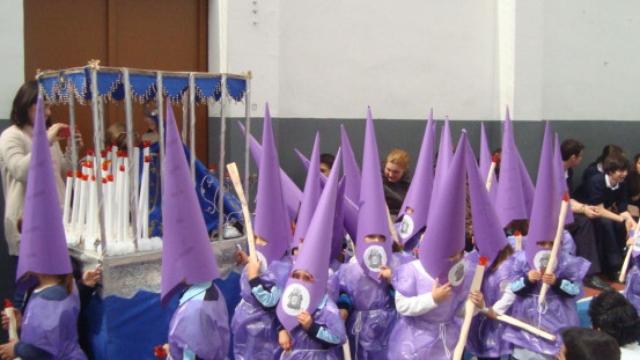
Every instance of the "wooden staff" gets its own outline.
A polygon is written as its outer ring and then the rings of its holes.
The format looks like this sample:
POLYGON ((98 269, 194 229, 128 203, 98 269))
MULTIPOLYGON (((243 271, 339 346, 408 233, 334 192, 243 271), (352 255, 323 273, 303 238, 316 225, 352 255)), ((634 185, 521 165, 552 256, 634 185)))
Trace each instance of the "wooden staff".
POLYGON ((349 341, 348 338, 343 345, 342 347, 343 355, 343 359, 345 360, 349 360, 353 359, 351 357, 349 341))
MULTIPOLYGON (((471 300, 467 298, 465 305, 465 311, 463 323, 460 331, 460 335, 454 351, 453 359, 458 360, 462 359, 464 349, 466 344, 475 306, 471 300)), ((486 266, 488 261, 487 257, 481 256, 476 268, 470 289, 470 292, 480 291, 486 266)))
POLYGON ((496 320, 503 322, 526 331, 550 341, 556 341, 556 336, 552 334, 540 329, 525 322, 510 316, 506 315, 497 315, 496 320))
MULTIPOLYGON (((563 234, 565 220, 568 209, 569 199, 570 201, 569 195, 565 193, 562 200, 561 205, 557 228, 551 252, 548 263, 545 269, 545 274, 552 273, 555 269, 557 262, 557 257, 561 243, 562 234, 563 234)), ((541 304, 543 303, 549 288, 549 284, 543 283, 539 294, 538 303, 541 304)), ((532 241, 530 238, 528 241, 532 241)))
POLYGON ((635 244, 638 239, 639 227, 640 222, 636 224, 636 226, 633 231, 633 234, 631 238, 633 238, 633 244, 629 245, 627 251, 622 267, 620 272, 619 279, 618 279, 620 283, 624 283, 626 278, 626 274, 629 266, 633 250, 635 244))
POLYGON ((497 154, 492 157, 492 161, 487 176, 485 183, 487 191, 490 191, 493 181, 493 176, 495 172, 495 170, 499 161, 499 158, 497 154))
POLYGON ((241 203, 243 216, 244 218, 246 232, 250 258, 255 261, 257 260, 254 235, 248 206, 240 178, 237 166, 235 162, 227 164, 227 168, 235 190, 241 203))

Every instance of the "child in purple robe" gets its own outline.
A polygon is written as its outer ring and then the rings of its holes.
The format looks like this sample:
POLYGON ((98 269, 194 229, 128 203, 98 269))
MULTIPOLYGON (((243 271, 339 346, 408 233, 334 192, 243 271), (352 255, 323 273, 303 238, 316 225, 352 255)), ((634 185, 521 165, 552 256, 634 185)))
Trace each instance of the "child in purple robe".
MULTIPOLYGON (((256 262, 249 260, 241 276, 240 282, 242 299, 236 308, 231 324, 233 336, 233 345, 234 357, 239 360, 244 359, 273 359, 278 349, 277 337, 278 333, 278 323, 274 310, 280 298, 288 274, 291 269, 291 262, 287 256, 281 260, 274 261, 267 267, 261 267, 262 262, 256 262)), ((258 237, 258 241, 265 241, 258 237)))
MULTIPOLYGON (((541 270, 533 269, 527 261, 525 251, 515 255, 512 267, 512 275, 513 279, 501 302, 504 309, 511 307, 512 316, 556 335, 557 339, 553 342, 543 339, 523 330, 508 326, 504 334, 504 339, 514 345, 514 351, 512 356, 516 359, 550 359, 560 350, 560 333, 563 328, 579 325, 576 302, 582 292, 581 282, 591 264, 584 259, 564 252, 559 252, 557 265, 554 272, 543 274, 546 266, 545 258, 540 260, 541 270), (542 283, 550 284, 550 288, 542 305, 538 306, 538 297, 542 283)), ((537 243, 542 249, 551 250, 553 241, 542 241, 537 243)))
MULTIPOLYGON (((342 318, 347 320, 347 328, 353 359, 387 359, 386 355, 390 333, 396 318, 396 312, 393 304, 392 289, 390 285, 391 271, 387 266, 382 267, 379 277, 383 281, 377 281, 368 276, 354 257, 346 264, 342 265, 338 273, 340 296, 338 304, 342 318)), ((385 242, 384 236, 365 236, 365 242, 385 242)))
POLYGON ((230 335, 228 321, 228 315, 225 300, 217 286, 212 282, 203 282, 189 287, 180 298, 179 305, 171 320, 169 328, 169 351, 173 359, 207 359, 211 360, 226 359, 229 346, 230 335))
POLYGON ((24 360, 37 359, 87 359, 78 344, 77 322, 80 306, 80 300, 71 275, 56 275, 34 274, 38 282, 27 304, 25 312, 22 318, 20 340, 10 342, 0 346, 0 358, 7 359, 20 358, 24 360))
MULTIPOLYGON (((278 355, 280 359, 303 360, 312 360, 339 359, 337 347, 346 341, 346 332, 343 320, 340 316, 338 308, 332 299, 325 293, 320 303, 311 315, 308 311, 302 311, 297 317, 299 325, 290 332, 283 328, 278 331, 278 342, 281 348, 278 355)), ((291 274, 291 278, 312 284, 316 279, 310 273, 304 270, 294 270, 291 274)))
POLYGON ((479 359, 499 359, 500 357, 512 354, 512 345, 502 339, 506 328, 506 324, 495 320, 496 313, 504 314, 505 310, 502 308, 503 298, 511 281, 511 270, 513 259, 514 250, 509 244, 501 250, 491 266, 486 268, 481 290, 485 304, 492 304, 488 312, 479 314, 473 318, 468 337, 467 350, 479 359))
POLYGON ((441 284, 427 273, 418 259, 400 266, 393 272, 392 285, 395 290, 395 303, 397 312, 399 316, 390 335, 388 359, 450 359, 458 339, 465 303, 469 294, 468 290, 472 279, 477 255, 472 252, 465 257, 462 252, 449 258, 455 264, 452 270, 461 282, 455 286, 448 282, 441 284))

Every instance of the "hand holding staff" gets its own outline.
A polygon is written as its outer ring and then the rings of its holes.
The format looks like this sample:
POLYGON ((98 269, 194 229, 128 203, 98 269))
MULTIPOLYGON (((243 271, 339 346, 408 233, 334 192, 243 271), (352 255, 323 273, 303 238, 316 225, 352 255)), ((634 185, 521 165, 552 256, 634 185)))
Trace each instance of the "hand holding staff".
MULTIPOLYGON (((558 222, 557 228, 552 248, 547 267, 545 269, 545 274, 549 273, 553 273, 557 264, 557 257, 559 249, 561 244, 563 231, 564 230, 565 220, 568 209, 569 199, 570 201, 569 195, 565 193, 562 200, 558 222)), ((541 289, 538 300, 539 305, 543 303, 549 288, 549 284, 543 283, 541 289)))
MULTIPOLYGON (((458 360, 462 359, 464 348, 466 344, 475 306, 471 300, 467 299, 465 306, 465 311, 464 318, 460 333, 459 339, 454 351, 453 359, 458 360)), ((475 292, 480 291, 482 284, 484 273, 488 260, 486 257, 480 257, 470 288, 470 292, 475 292)))
POLYGON ((249 255, 252 260, 257 260, 254 235, 247 201, 244 193, 236 163, 227 164, 227 169, 239 199, 241 203, 243 216, 244 218, 246 232, 249 251, 249 255))

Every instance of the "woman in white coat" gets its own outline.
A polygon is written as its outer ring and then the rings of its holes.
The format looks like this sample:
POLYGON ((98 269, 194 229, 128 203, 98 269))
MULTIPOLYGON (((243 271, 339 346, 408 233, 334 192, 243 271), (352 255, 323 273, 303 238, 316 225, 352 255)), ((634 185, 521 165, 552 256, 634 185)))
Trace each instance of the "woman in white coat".
MULTIPOLYGON (((36 112, 36 105, 38 93, 38 84, 34 79, 22 85, 14 98, 10 117, 11 125, 0 134, 0 166, 5 204, 4 229, 10 257, 17 257, 19 249, 19 240, 18 221, 22 216, 28 169, 31 156, 32 136, 32 127, 36 112)), ((51 149, 52 158, 56 175, 56 184, 61 206, 64 198, 65 185, 63 177, 67 170, 71 170, 71 164, 69 152, 64 155, 58 141, 69 136, 69 130, 68 125, 62 123, 50 124, 51 109, 45 105, 45 116, 47 120, 47 134, 51 149)), ((76 132, 75 140, 81 142, 80 135, 76 132)))

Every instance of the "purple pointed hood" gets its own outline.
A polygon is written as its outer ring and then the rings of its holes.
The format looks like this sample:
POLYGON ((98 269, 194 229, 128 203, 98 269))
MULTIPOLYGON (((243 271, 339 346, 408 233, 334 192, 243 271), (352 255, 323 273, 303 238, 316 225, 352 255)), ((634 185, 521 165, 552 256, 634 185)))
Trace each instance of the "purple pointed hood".
POLYGON ((72 269, 68 252, 60 204, 56 187, 55 176, 50 149, 45 127, 44 105, 42 97, 38 96, 35 122, 33 130, 31 157, 29 164, 21 233, 16 281, 22 286, 25 274, 34 273, 53 275, 60 275, 72 273, 72 269))
POLYGON ((434 175, 433 163, 435 134, 435 126, 433 122, 433 110, 431 110, 427 124, 424 133, 415 173, 399 213, 399 219, 401 219, 398 234, 402 243, 407 249, 416 244, 406 244, 413 239, 417 239, 416 235, 422 231, 426 225, 430 201, 432 194, 434 175))
MULTIPOLYGON (((340 216, 340 225, 343 229, 335 229, 336 232, 342 233, 341 238, 345 235, 343 230, 347 232, 352 239, 355 239, 357 235, 358 208, 355 202, 346 196, 346 191, 341 193, 339 196, 339 202, 341 207, 340 216)), ((308 171, 310 165, 310 161, 302 152, 295 148, 294 150, 304 166, 308 171)), ((319 173, 321 188, 326 183, 327 179, 322 173, 319 173)), ((344 182, 346 188, 346 175, 341 182, 344 182)))
POLYGON ((320 303, 326 292, 331 249, 332 233, 327 229, 332 229, 334 221, 340 169, 341 156, 339 151, 337 155, 328 180, 321 196, 302 245, 284 289, 283 293, 276 310, 278 318, 283 326, 290 331, 298 325, 296 316, 303 310, 313 313, 320 303), (313 278, 312 282, 303 281, 293 277, 297 270, 307 271, 313 278))
POLYGON ((533 185, 519 153, 515 142, 512 122, 507 108, 506 119, 504 123, 502 144, 502 148, 500 170, 500 183, 497 194, 495 203, 497 212, 502 226, 506 227, 512 220, 529 219, 533 200, 533 185))
POLYGON ((292 237, 289 218, 283 199, 281 175, 278 156, 273 135, 268 104, 265 108, 265 114, 263 126, 263 137, 262 141, 263 151, 260 161, 254 225, 254 234, 267 241, 267 245, 256 243, 256 248, 266 259, 268 263, 281 258, 290 244, 292 237))
POLYGON ((161 293, 161 301, 164 305, 181 287, 214 280, 219 277, 217 262, 210 241, 193 181, 191 177, 188 163, 176 123, 171 104, 167 103, 166 109, 167 119, 166 153, 162 169, 162 178, 164 182, 162 198, 163 234, 161 293))
POLYGON ((340 125, 341 137, 341 146, 343 157, 343 171, 346 183, 345 188, 345 194, 348 198, 357 203, 359 199, 361 180, 361 173, 353 151, 349 137, 344 125, 340 125))
POLYGON ((461 265, 463 271, 464 261, 452 262, 450 257, 462 252, 465 246, 465 181, 466 177, 464 144, 467 140, 467 133, 463 131, 455 154, 448 169, 442 176, 443 185, 432 197, 432 208, 439 211, 431 211, 428 220, 423 244, 420 248, 419 259, 426 271, 434 278, 438 278, 441 285, 449 281, 455 286, 462 283, 464 272, 459 271, 461 265))
MULTIPOLYGON (((555 133, 554 138, 554 153, 555 175, 557 183, 556 189, 559 191, 558 198, 562 198, 564 194, 569 192, 566 179, 564 166, 562 159, 561 148, 558 135, 559 134, 555 133)), ((571 206, 568 206, 567 212, 565 220, 565 224, 570 224, 574 222, 574 216, 572 211, 571 206)))
POLYGON ((480 255, 488 258, 488 263, 492 264, 498 254, 508 243, 502 227, 499 220, 489 194, 486 189, 485 179, 483 179, 475 161, 475 155, 467 140, 465 144, 466 167, 468 179, 468 189, 470 197, 473 235, 480 255))
POLYGON ((545 130, 540 155, 535 193, 525 249, 527 260, 531 266, 537 268, 535 257, 541 249, 537 243, 541 241, 553 241, 556 233, 561 199, 557 190, 557 182, 554 176, 553 147, 552 133, 548 121, 545 126, 545 130))
POLYGON ((452 160, 453 156, 453 145, 448 116, 445 117, 445 118, 443 127, 441 131, 440 139, 435 170, 435 175, 434 180, 433 191, 435 192, 439 182, 440 182, 439 178, 447 171, 448 167, 452 160))
POLYGON ((343 177, 338 186, 338 193, 336 203, 333 231, 333 235, 331 249, 331 254, 330 258, 332 261, 341 252, 343 240, 346 234, 344 226, 345 210, 345 199, 346 183, 346 179, 343 177))
POLYGON ((386 204, 383 189, 379 155, 374 126, 370 108, 368 108, 365 129, 360 198, 360 209, 358 216, 356 247, 356 258, 363 269, 373 280, 378 280, 380 266, 389 264, 393 240, 390 233, 386 204), (367 242, 363 239, 369 235, 381 235, 385 238, 385 242, 367 242))
POLYGON ((321 194, 320 177, 320 138, 319 133, 316 133, 310 163, 308 167, 307 175, 304 189, 303 198, 297 218, 293 241, 291 247, 298 247, 300 243, 304 238, 321 194))
MULTIPOLYGON (((291 178, 287 175, 285 171, 280 168, 280 177, 282 181, 282 191, 286 207, 290 221, 294 220, 298 212, 301 201, 303 196, 302 192, 291 178)), ((260 161, 263 151, 263 146, 250 134, 246 134, 245 128, 239 120, 237 123, 242 133, 250 137, 250 151, 253 159, 258 168, 260 167, 260 161)))
MULTIPOLYGON (((484 123, 481 123, 480 146, 479 168, 481 177, 486 184, 487 177, 492 163, 492 155, 491 153, 484 123)), ((492 176, 492 185, 489 191, 490 198, 494 203, 497 196, 498 180, 495 171, 492 176)))

